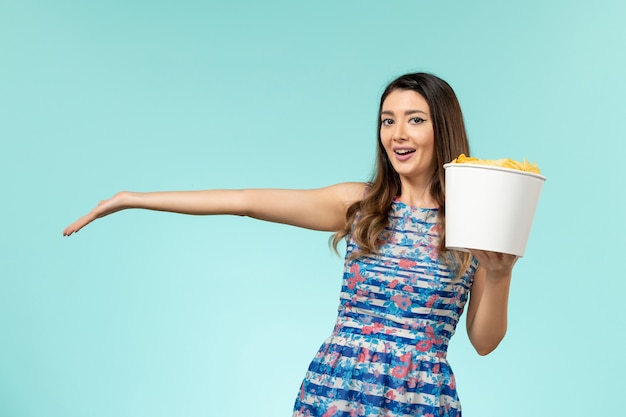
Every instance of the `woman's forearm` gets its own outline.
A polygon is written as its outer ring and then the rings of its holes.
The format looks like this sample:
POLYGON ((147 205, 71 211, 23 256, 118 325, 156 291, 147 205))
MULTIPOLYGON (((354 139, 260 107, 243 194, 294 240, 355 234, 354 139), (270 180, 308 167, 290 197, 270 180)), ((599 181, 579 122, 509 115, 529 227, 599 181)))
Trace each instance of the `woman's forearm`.
POLYGON ((197 215, 227 214, 246 215, 247 210, 245 203, 243 190, 204 190, 200 191, 179 191, 157 192, 126 192, 120 193, 122 198, 121 203, 125 208, 136 208, 177 213, 197 215))
POLYGON ((508 301, 511 277, 511 273, 503 274, 491 273, 487 271, 478 306, 468 327, 468 335, 472 344, 480 355, 486 355, 495 349, 505 336, 507 329, 507 323, 508 301))
POLYGON ((77 232, 87 225, 95 220, 122 210, 135 208, 196 215, 209 214, 236 214, 245 215, 247 210, 243 191, 237 190, 208 190, 204 191, 142 192, 131 192, 125 191, 118 193, 110 199, 102 201, 88 213, 81 217, 64 229, 63 234, 67 236, 77 232))

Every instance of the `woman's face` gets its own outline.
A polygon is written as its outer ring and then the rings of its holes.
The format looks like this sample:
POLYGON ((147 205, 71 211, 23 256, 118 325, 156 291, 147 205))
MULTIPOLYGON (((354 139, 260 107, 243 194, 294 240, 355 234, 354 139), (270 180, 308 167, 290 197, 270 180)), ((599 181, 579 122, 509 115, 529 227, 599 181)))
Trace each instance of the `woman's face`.
POLYGON ((428 104, 424 98, 416 92, 411 90, 394 90, 384 100, 381 111, 381 123, 380 134, 381 142, 393 167, 401 178, 416 180, 430 180, 433 170, 434 146, 434 132, 428 104))

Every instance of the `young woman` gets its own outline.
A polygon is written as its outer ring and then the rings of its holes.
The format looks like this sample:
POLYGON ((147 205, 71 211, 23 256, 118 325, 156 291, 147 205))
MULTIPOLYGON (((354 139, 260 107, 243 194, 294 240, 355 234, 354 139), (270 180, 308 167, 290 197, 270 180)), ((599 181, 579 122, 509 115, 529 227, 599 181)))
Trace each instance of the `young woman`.
POLYGON ((377 169, 371 183, 344 183, 313 190, 258 189, 144 193, 122 192, 105 201, 65 229, 64 235, 71 235, 96 219, 124 209, 139 208, 190 214, 235 214, 317 230, 334 232, 334 246, 346 239, 347 249, 339 313, 333 333, 323 344, 308 369, 295 403, 293 416, 387 416, 461 416, 461 409, 452 372, 446 360, 447 346, 470 294, 466 330, 478 354, 484 355, 496 348, 506 332, 509 287, 516 256, 475 250, 469 254, 446 250, 443 239, 445 235, 444 165, 462 153, 470 155, 460 106, 453 91, 446 82, 430 74, 416 73, 399 77, 386 88, 380 100, 377 169))

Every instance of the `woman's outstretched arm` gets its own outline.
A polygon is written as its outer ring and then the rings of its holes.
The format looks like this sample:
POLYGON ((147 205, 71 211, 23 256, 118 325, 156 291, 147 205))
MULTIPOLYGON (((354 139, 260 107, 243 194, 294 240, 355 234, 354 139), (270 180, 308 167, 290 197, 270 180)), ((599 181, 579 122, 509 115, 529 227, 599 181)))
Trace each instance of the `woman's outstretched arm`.
POLYGON ((507 328, 508 298, 513 266, 517 260, 517 256, 486 251, 472 250, 472 254, 479 260, 479 266, 475 275, 470 295, 470 299, 466 322, 469 339, 476 350, 481 355, 485 355, 494 350, 505 336, 507 328))
POLYGON ((96 207, 70 225, 64 230, 63 235, 68 236, 77 232, 93 221, 121 210, 135 208, 195 215, 207 215, 226 214, 246 216, 263 220, 323 231, 337 231, 344 225, 346 209, 352 203, 362 198, 365 188, 364 183, 342 183, 324 188, 305 190, 265 189, 184 191, 138 193, 134 192, 120 192, 110 199, 101 201, 96 207))

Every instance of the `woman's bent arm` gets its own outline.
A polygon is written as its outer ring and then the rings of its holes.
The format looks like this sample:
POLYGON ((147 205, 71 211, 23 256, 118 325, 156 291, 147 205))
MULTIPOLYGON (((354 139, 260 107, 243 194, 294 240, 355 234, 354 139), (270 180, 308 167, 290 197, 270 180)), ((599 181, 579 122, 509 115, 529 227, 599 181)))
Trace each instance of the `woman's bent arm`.
POLYGON ((343 227, 347 207, 352 203, 362 198, 365 188, 364 183, 343 183, 328 187, 308 190, 261 189, 154 192, 143 193, 122 192, 107 200, 102 201, 91 211, 77 220, 65 229, 63 234, 67 236, 78 231, 88 224, 97 219, 124 209, 137 208, 186 214, 203 215, 228 214, 246 216, 268 221, 287 224, 321 231, 335 231, 343 227))

